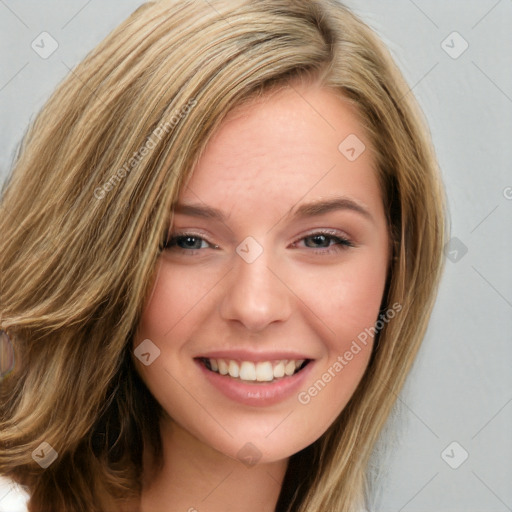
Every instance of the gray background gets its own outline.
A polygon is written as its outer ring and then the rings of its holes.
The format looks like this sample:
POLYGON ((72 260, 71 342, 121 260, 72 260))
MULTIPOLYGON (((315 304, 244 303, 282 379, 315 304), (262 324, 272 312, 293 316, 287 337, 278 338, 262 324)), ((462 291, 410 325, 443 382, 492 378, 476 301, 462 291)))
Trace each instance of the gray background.
MULTIPOLYGON (((385 467, 376 477, 375 497, 371 512, 499 512, 512 511, 512 372, 512 276, 510 255, 512 251, 512 146, 510 142, 512 131, 512 0, 454 0, 400 0, 383 2, 375 0, 352 0, 345 2, 380 34, 397 60, 428 119, 441 166, 448 197, 452 240, 446 251, 446 268, 439 296, 425 342, 375 458, 385 467), (464 47, 464 39, 470 45, 465 52, 453 59, 464 47), (460 463, 465 452, 470 456, 456 469, 450 468, 460 463), (451 35, 456 30, 463 40, 451 35)), ((30 120, 69 70, 112 29, 142 3, 138 0, 0 0, 0 118, 0 180, 7 175, 17 146, 30 120), (43 30, 51 34, 60 46, 48 59, 42 59, 30 46, 43 30)), ((6 510, 14 491, 3 499, 0 492, 0 510, 6 510)))

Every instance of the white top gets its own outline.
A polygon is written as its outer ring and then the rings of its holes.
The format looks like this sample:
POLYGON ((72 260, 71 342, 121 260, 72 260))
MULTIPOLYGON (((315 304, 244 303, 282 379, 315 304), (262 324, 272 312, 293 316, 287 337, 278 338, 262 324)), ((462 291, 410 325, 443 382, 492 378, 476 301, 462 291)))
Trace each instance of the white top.
POLYGON ((0 512, 27 512, 27 504, 29 497, 28 493, 22 487, 11 480, 4 477, 0 476, 0 512))

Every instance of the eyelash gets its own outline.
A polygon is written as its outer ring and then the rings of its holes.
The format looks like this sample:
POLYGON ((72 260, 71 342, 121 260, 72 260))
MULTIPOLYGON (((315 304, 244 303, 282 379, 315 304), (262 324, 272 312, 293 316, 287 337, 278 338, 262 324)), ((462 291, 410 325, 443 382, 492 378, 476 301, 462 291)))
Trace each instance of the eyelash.
POLYGON ((178 240, 188 238, 192 238, 201 240, 205 242, 215 249, 219 247, 218 246, 207 241, 204 236, 201 236, 194 233, 182 232, 184 233, 177 233, 172 236, 164 243, 162 248, 170 250, 174 249, 187 254, 192 255, 204 248, 194 249, 185 249, 177 246, 176 244, 178 240))
POLYGON ((341 235, 337 234, 330 230, 318 230, 304 236, 299 239, 291 245, 295 247, 298 242, 314 238, 319 236, 323 236, 330 242, 335 242, 330 245, 326 247, 318 248, 309 248, 316 254, 326 255, 339 252, 348 249, 346 248, 354 247, 354 244, 347 238, 341 235))
MULTIPOLYGON (((292 243, 292 247, 296 248, 298 242, 320 236, 324 236, 330 242, 335 242, 326 247, 318 248, 310 247, 314 254, 318 254, 325 255, 334 253, 345 250, 350 247, 354 247, 354 244, 347 238, 328 230, 319 230, 311 233, 298 239, 292 243)), ((182 233, 176 233, 165 242, 162 247, 162 250, 176 250, 187 255, 192 256, 205 247, 201 247, 196 249, 187 249, 177 246, 177 244, 180 239, 191 238, 205 242, 211 246, 208 248, 218 249, 217 244, 212 244, 202 236, 194 233, 184 232, 182 233)))

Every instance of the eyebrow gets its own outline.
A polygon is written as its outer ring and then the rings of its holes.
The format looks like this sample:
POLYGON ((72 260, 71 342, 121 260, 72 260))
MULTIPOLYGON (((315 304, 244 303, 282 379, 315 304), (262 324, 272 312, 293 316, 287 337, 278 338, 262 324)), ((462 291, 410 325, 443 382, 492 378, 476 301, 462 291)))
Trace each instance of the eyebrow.
POLYGON ((319 200, 299 205, 295 210, 290 212, 294 216, 300 217, 319 216, 333 211, 342 210, 348 210, 358 213, 369 220, 373 221, 373 217, 367 208, 358 202, 348 197, 341 196, 323 200, 319 200))
POLYGON ((179 203, 174 203, 172 206, 172 210, 176 213, 195 217, 206 218, 222 221, 222 223, 225 219, 224 214, 219 210, 215 208, 204 205, 189 204, 179 203))
MULTIPOLYGON (((318 200, 301 204, 295 208, 291 209, 286 216, 299 217, 309 217, 318 216, 338 210, 347 210, 355 212, 372 221, 374 220, 370 212, 363 205, 348 197, 341 196, 323 200, 318 200)), ((217 220, 223 222, 225 221, 225 216, 221 210, 210 206, 186 203, 173 203, 173 210, 175 213, 197 217, 217 220)))

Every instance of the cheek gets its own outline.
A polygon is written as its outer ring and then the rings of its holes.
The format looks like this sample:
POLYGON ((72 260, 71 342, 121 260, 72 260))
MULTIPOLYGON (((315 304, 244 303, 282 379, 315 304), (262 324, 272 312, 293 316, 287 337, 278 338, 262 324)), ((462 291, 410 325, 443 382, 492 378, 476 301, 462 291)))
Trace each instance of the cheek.
POLYGON ((199 279, 197 270, 193 271, 188 268, 180 268, 167 262, 164 254, 160 260, 156 278, 152 291, 145 305, 133 342, 134 351, 144 340, 151 340, 150 346, 159 355, 148 366, 135 359, 135 364, 138 372, 154 396, 169 410, 180 407, 183 389, 173 376, 178 376, 183 382, 187 382, 187 388, 194 389, 194 382, 189 374, 191 369, 188 364, 191 360, 190 348, 187 342, 201 327, 210 310, 206 311, 204 307, 210 307, 208 299, 214 292, 216 285, 222 281, 215 271, 201 273, 199 279))
POLYGON ((194 411, 195 403, 187 400, 188 393, 184 391, 184 385, 189 392, 195 393, 194 382, 190 373, 191 367, 183 362, 190 363, 190 357, 187 353, 187 339, 200 325, 194 317, 200 309, 201 299, 205 293, 201 284, 196 282, 191 287, 187 275, 161 261, 157 277, 151 295, 144 308, 134 339, 134 349, 144 340, 151 340, 158 355, 148 366, 135 359, 134 361, 138 372, 152 394, 168 414, 172 411, 189 410, 190 414, 199 416, 201 411, 194 411))
POLYGON ((358 385, 367 367, 373 345, 373 335, 380 308, 386 280, 387 257, 371 258, 356 258, 343 268, 339 268, 335 278, 331 269, 324 275, 317 273, 307 286, 302 287, 300 294, 324 327, 323 332, 324 357, 320 360, 308 387, 301 390, 297 397, 303 411, 305 438, 317 439, 339 415, 350 399, 358 385))
POLYGON ((184 339, 184 333, 198 326, 194 319, 200 310, 205 298, 213 290, 220 279, 216 272, 202 272, 199 280, 197 276, 198 271, 192 271, 188 268, 179 268, 165 261, 165 255, 160 259, 156 280, 151 295, 144 308, 139 325, 137 340, 153 337, 157 339, 169 341, 177 338, 184 339))
POLYGON ((304 274, 305 278, 301 278, 301 283, 297 290, 304 303, 311 309, 326 328, 327 335, 325 345, 331 353, 339 353, 348 349, 350 342, 366 329, 374 325, 378 317, 384 291, 386 279, 387 262, 385 254, 376 258, 370 254, 362 254, 352 258, 335 270, 325 267, 308 276, 304 274))

